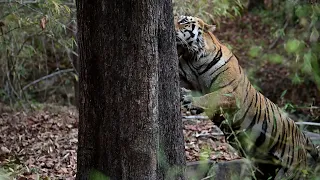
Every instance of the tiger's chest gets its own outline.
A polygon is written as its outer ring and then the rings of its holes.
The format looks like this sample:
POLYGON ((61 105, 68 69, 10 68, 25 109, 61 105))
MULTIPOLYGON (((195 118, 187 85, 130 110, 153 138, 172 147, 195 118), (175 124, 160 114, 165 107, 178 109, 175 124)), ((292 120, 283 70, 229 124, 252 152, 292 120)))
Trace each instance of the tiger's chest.
POLYGON ((197 65, 186 61, 182 59, 179 62, 179 72, 180 78, 181 76, 183 80, 186 81, 193 87, 192 90, 198 91, 202 93, 202 94, 206 94, 210 92, 211 83, 212 83, 210 78, 208 78, 208 73, 210 72, 202 72, 205 67, 200 65, 197 66, 197 65))

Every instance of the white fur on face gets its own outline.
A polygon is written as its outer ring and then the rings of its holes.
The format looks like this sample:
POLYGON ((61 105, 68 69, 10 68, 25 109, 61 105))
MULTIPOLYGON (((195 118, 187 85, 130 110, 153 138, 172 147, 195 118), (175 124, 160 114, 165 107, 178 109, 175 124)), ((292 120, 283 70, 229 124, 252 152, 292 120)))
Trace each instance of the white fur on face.
POLYGON ((180 25, 184 25, 184 27, 176 32, 176 35, 178 39, 177 43, 179 44, 177 45, 185 45, 190 49, 194 51, 199 51, 202 49, 203 43, 203 37, 201 36, 202 32, 202 30, 197 24, 197 19, 193 17, 189 16, 181 16, 177 23, 180 25))

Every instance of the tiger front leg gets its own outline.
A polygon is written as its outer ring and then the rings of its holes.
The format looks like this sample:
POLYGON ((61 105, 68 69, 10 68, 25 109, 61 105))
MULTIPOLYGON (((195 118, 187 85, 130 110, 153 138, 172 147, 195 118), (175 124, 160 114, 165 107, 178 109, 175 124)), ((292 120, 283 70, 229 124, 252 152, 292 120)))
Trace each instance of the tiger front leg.
POLYGON ((197 107, 192 104, 192 97, 193 99, 192 91, 188 89, 184 88, 181 88, 180 91, 180 102, 181 102, 183 107, 190 111, 192 115, 200 114, 204 112, 204 109, 200 107, 197 107))
POLYGON ((192 106, 198 107, 204 109, 205 112, 208 117, 213 120, 213 118, 217 115, 219 115, 225 112, 231 112, 237 109, 236 100, 237 99, 233 96, 235 95, 225 93, 222 91, 217 91, 198 97, 186 96, 184 101, 192 104, 192 106))

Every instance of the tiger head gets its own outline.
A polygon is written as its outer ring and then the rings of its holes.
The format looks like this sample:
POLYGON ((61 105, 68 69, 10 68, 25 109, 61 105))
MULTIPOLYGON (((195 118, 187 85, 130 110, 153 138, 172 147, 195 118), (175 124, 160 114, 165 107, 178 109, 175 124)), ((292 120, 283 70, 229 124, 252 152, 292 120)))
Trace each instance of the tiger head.
POLYGON ((176 38, 178 50, 178 54, 179 56, 187 51, 190 54, 197 55, 198 58, 205 56, 209 53, 215 53, 219 47, 220 43, 219 42, 212 33, 215 30, 216 26, 207 24, 199 18, 190 16, 180 16, 179 18, 175 17, 175 24, 176 38))

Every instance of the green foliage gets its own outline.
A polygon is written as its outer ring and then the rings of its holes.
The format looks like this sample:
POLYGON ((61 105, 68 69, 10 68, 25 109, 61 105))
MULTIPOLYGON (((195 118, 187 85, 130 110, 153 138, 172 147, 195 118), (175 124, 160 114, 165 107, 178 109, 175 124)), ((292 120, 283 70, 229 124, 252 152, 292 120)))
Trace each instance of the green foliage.
POLYGON ((287 0, 285 1, 277 2, 272 10, 266 10, 255 12, 260 15, 264 23, 270 26, 274 33, 274 39, 283 39, 282 47, 280 43, 276 46, 276 52, 266 53, 267 49, 259 50, 257 45, 252 45, 248 52, 249 56, 254 58, 262 56, 262 60, 267 60, 272 63, 285 65, 290 69, 292 74, 291 76, 292 83, 296 84, 300 84, 307 81, 307 82, 312 81, 317 85, 320 91, 320 66, 319 62, 320 56, 320 42, 319 44, 320 37, 319 33, 320 25, 320 4, 287 0))
POLYGON ((276 54, 270 54, 269 62, 273 63, 274 64, 279 64, 283 63, 284 57, 282 55, 278 54, 274 53, 276 54))
POLYGON ((192 0, 173 0, 174 8, 174 13, 177 15, 190 15, 202 18, 203 19, 208 22, 213 21, 217 24, 220 17, 231 17, 238 16, 240 15, 243 8, 243 2, 240 0, 200 0, 196 1, 192 0))
POLYGON ((296 39, 290 39, 285 43, 284 47, 285 49, 288 53, 299 53, 303 48, 303 42, 296 39))
POLYGON ((295 61, 292 62, 292 68, 295 72, 293 79, 293 83, 300 83, 306 80, 311 80, 315 82, 320 90, 320 74, 319 63, 320 53, 319 38, 319 34, 318 30, 320 25, 320 4, 311 4, 305 3, 303 4, 298 4, 294 7, 294 11, 293 16, 297 18, 296 22, 300 25, 295 32, 289 32, 288 37, 292 37, 293 35, 289 33, 302 33, 302 36, 294 36, 297 38, 289 38, 285 44, 285 48, 288 53, 289 57, 294 57, 295 61))
POLYGON ((89 178, 91 180, 109 180, 110 178, 105 175, 101 172, 96 170, 92 170, 90 173, 89 178))
POLYGON ((11 3, 0 3, 0 36, 0 85, 1 101, 22 105, 27 104, 32 105, 31 100, 37 97, 44 100, 57 90, 56 83, 65 81, 66 77, 58 76, 49 77, 28 86, 28 84, 53 72, 58 70, 72 67, 69 54, 76 53, 73 51, 75 44, 72 25, 76 23, 72 15, 76 11, 65 5, 66 1, 52 0, 40 1, 36 3, 26 4, 21 1, 11 1, 11 3))
POLYGON ((248 53, 250 57, 254 58, 260 56, 260 55, 262 51, 262 47, 258 46, 253 46, 249 49, 248 53))

